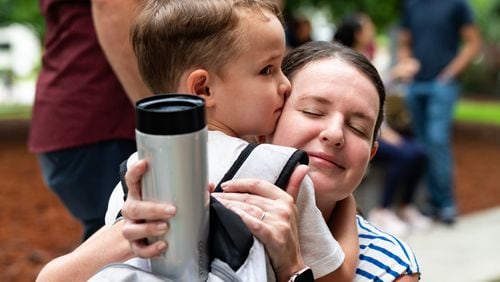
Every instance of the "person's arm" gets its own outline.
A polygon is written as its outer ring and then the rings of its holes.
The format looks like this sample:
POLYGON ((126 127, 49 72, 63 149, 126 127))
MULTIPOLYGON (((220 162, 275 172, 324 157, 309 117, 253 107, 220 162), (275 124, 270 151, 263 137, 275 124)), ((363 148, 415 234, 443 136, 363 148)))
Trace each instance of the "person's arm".
POLYGON ((73 281, 86 281, 96 273, 100 269, 109 263, 122 262, 133 257, 128 241, 122 235, 121 228, 124 222, 120 221, 111 226, 104 226, 72 252, 63 256, 54 259, 44 266, 35 281, 68 281, 69 277, 73 281))
POLYGON ((328 225, 332 234, 339 243, 345 254, 345 260, 337 270, 330 274, 316 281, 353 281, 355 277, 355 272, 358 264, 359 248, 359 244, 356 220, 356 203, 352 194, 345 199, 336 203, 335 207, 329 220, 328 225))
POLYGON ((132 103, 144 97, 152 95, 151 91, 146 87, 139 74, 137 62, 130 40, 130 29, 137 12, 141 7, 143 1, 139 0, 92 0, 92 12, 95 28, 100 45, 110 64, 122 85, 132 103))
POLYGON ((404 28, 402 28, 398 35, 398 46, 397 55, 398 61, 400 61, 406 59, 413 58, 413 54, 411 46, 411 43, 412 39, 410 31, 404 28))
POLYGON ((481 43, 481 37, 478 30, 476 26, 472 24, 464 26, 461 30, 461 34, 463 41, 463 45, 456 57, 445 67, 438 77, 439 80, 446 81, 454 78, 464 71, 464 70, 474 57, 476 56, 480 49, 481 43))
POLYGON ((402 275, 395 279, 394 282, 418 282, 419 280, 419 274, 417 273, 415 274, 410 275, 406 274, 402 275))
POLYGON ((396 131, 384 123, 381 128, 381 140, 394 146, 400 146, 403 142, 403 137, 396 131))

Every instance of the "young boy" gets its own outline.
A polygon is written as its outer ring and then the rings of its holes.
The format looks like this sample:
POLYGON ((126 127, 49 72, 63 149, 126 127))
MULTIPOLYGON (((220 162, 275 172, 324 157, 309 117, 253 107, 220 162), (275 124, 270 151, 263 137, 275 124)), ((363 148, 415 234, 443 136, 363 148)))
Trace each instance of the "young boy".
MULTIPOLYGON (((285 97, 291 85, 280 69, 285 50, 284 33, 278 8, 271 1, 219 0, 180 0, 176 1, 149 1, 139 15, 132 33, 132 43, 138 59, 139 68, 144 81, 154 93, 187 93, 200 96, 205 100, 209 133, 209 181, 217 184, 247 143, 236 137, 266 135, 273 131, 282 109, 285 97)), ((312 268, 317 279, 334 271, 344 261, 344 254, 337 243, 332 237, 315 203, 312 184, 308 181, 303 183, 297 201, 299 212, 298 222, 302 256, 306 265, 312 268)), ((112 223, 123 203, 122 190, 117 187, 113 193, 106 219, 107 224, 112 223)))

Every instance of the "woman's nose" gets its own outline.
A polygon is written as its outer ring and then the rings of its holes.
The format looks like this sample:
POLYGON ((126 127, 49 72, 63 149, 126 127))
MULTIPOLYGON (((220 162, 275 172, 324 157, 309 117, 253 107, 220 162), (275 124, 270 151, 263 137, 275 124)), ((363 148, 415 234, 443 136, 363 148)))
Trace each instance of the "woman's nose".
POLYGON ((343 121, 339 118, 337 118, 333 120, 328 122, 327 126, 322 130, 320 134, 320 138, 321 142, 329 146, 337 148, 342 148, 345 142, 344 137, 344 133, 342 123, 343 125, 343 121))

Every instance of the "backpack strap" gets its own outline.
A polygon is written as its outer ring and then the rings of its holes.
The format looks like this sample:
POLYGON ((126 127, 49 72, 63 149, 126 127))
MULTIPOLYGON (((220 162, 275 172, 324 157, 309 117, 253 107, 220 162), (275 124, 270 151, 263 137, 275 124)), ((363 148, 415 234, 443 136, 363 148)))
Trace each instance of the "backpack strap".
POLYGON ((246 160, 248 157, 252 152, 259 144, 255 143, 249 143, 243 150, 233 164, 225 174, 214 190, 214 192, 223 192, 222 187, 221 189, 221 184, 232 179, 246 160))
POLYGON ((290 177, 297 165, 302 164, 308 164, 308 157, 306 152, 297 149, 269 144, 249 144, 242 152, 228 172, 217 186, 220 190, 220 184, 231 179, 248 178, 258 178, 272 183, 284 190, 288 183, 290 177))
POLYGON ((297 165, 301 164, 305 164, 307 165, 309 161, 308 156, 306 152, 301 150, 296 150, 284 166, 279 176, 275 183, 275 185, 279 187, 284 190, 288 184, 290 178, 297 165))
MULTIPOLYGON (((126 201, 128 193, 128 187, 125 180, 125 175, 127 171, 127 165, 128 159, 122 162, 119 167, 119 176, 123 192, 124 192, 123 200, 126 201)), ((120 211, 120 215, 121 217, 121 213, 120 211)))

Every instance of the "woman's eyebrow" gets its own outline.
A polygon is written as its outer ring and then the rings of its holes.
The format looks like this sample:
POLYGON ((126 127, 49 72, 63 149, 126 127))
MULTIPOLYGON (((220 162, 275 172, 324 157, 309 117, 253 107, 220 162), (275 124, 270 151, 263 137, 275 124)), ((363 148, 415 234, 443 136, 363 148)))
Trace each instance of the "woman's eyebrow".
POLYGON ((320 96, 312 94, 306 94, 298 99, 298 101, 303 101, 307 102, 310 101, 314 102, 318 104, 326 104, 328 105, 332 103, 330 100, 320 96))

